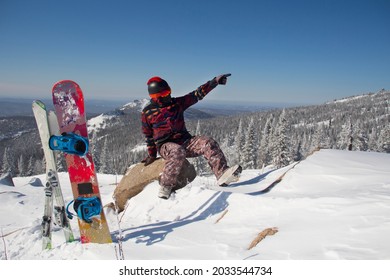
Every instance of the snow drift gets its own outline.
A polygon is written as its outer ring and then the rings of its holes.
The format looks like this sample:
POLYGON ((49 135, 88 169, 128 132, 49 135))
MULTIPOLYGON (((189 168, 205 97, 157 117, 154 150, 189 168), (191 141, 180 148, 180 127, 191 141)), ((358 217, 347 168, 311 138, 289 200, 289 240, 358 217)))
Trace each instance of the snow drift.
MULTIPOLYGON (((390 229, 390 154, 331 150, 321 150, 298 164, 275 170, 266 170, 262 175, 260 170, 244 170, 241 180, 229 188, 217 187, 214 177, 198 177, 188 186, 180 190, 168 200, 157 199, 158 182, 151 183, 138 195, 130 200, 126 210, 119 215, 122 232, 122 242, 125 259, 150 260, 184 260, 253 260, 257 259, 270 260, 323 260, 332 259, 355 260, 377 260, 390 259, 390 244, 388 240, 390 229), (273 234, 266 235, 260 242, 250 249, 251 242, 267 229, 276 229, 273 234), (271 188, 266 188, 287 171, 282 180, 271 188)), ((111 210, 105 209, 114 243, 110 244, 82 244, 78 241, 66 244, 61 228, 54 226, 52 250, 41 251, 40 226, 44 203, 44 188, 30 186, 31 177, 13 178, 15 188, 0 183, 0 231, 3 241, 0 246, 0 259, 19 260, 54 259, 115 260, 118 247, 118 227, 117 218, 111 210)), ((103 204, 111 202, 114 189, 121 177, 113 175, 98 175, 103 204)), ((72 198, 71 190, 67 173, 59 173, 65 201, 69 202, 72 198)), ((71 222, 75 237, 79 237, 77 222, 74 218, 71 222)), ((45 182, 45 175, 36 176, 45 182)))

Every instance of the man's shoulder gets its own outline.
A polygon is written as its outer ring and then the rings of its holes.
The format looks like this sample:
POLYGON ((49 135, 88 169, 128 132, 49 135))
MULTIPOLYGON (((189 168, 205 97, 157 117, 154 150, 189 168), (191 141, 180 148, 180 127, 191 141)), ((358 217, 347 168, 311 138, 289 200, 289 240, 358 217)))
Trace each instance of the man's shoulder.
POLYGON ((142 112, 143 113, 144 113, 155 107, 155 104, 154 104, 150 101, 143 107, 142 112))

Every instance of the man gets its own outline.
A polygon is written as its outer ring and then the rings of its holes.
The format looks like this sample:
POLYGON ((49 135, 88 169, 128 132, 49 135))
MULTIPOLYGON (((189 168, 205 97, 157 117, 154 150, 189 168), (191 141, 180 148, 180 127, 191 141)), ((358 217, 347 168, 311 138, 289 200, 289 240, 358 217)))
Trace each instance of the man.
POLYGON ((142 131, 145 136, 148 151, 148 155, 142 162, 149 166, 157 157, 157 151, 165 161, 165 166, 159 180, 160 186, 159 197, 165 199, 169 198, 173 188, 176 186, 177 179, 186 157, 191 157, 204 156, 208 162, 217 179, 218 186, 226 186, 232 182, 237 181, 242 170, 241 166, 237 165, 229 168, 226 159, 217 142, 211 138, 204 136, 192 136, 186 129, 184 118, 184 111, 188 108, 204 98, 208 93, 218 85, 225 85, 230 74, 224 74, 216 77, 202 85, 195 90, 183 96, 176 98, 171 97, 171 88, 165 80, 159 77, 151 77, 147 83, 149 95, 151 99, 149 103, 142 111, 142 131))

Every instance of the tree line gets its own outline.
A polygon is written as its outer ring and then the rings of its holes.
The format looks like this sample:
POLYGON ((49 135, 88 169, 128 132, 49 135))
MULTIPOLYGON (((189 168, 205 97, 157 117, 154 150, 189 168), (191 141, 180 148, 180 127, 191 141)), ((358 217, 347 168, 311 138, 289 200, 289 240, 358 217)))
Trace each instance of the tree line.
MULTIPOLYGON (((230 165, 235 164, 241 164, 244 169, 259 169, 265 166, 272 165, 278 168, 303 159, 315 149, 320 148, 366 151, 390 153, 390 121, 389 102, 390 92, 383 90, 379 92, 313 106, 306 106, 271 110, 237 115, 187 121, 187 128, 194 135, 206 135, 212 137, 219 143, 227 158, 230 165)), ((130 165, 140 162, 146 155, 143 136, 141 132, 140 113, 121 114, 107 118, 104 127, 90 130, 90 142, 97 172, 109 174, 123 174, 130 165)), ((15 176, 29 176, 46 172, 43 154, 37 131, 34 129, 8 142, 3 141, 1 164, 1 173, 11 172, 15 176)), ((201 157, 192 160, 199 174, 209 174, 210 170, 205 161, 201 157)), ((57 155, 59 171, 65 171, 66 167, 62 155, 57 155)))

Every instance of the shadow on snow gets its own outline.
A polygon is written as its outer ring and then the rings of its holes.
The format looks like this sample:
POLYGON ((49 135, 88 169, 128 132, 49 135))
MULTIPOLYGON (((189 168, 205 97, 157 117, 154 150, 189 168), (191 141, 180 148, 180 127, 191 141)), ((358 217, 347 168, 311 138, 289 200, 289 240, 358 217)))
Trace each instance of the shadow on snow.
MULTIPOLYGON (((196 210, 185 217, 172 221, 162 221, 160 222, 122 230, 123 237, 122 241, 127 241, 135 238, 137 243, 144 243, 148 246, 163 241, 169 233, 173 232, 177 228, 196 222, 204 220, 211 216, 215 215, 224 211, 229 205, 227 201, 228 197, 234 192, 215 190, 218 191, 213 195, 196 210)), ((265 179, 265 177, 276 170, 273 170, 255 177, 248 180, 232 184, 229 188, 241 187, 258 183, 265 179)), ((278 179, 262 190, 251 192, 245 194, 253 196, 265 194, 272 190, 282 179, 278 179)), ((117 233, 117 230, 113 235, 114 242, 118 242, 117 233)))
MULTIPOLYGON (((204 203, 196 210, 191 213, 185 217, 177 220, 171 221, 164 221, 152 224, 142 226, 134 228, 129 228, 122 231, 124 235, 122 241, 128 241, 126 240, 137 238, 136 243, 146 243, 146 245, 151 245, 155 243, 163 241, 168 234, 172 232, 177 228, 196 222, 204 220, 211 216, 218 214, 225 210, 228 206, 227 199, 232 193, 218 192, 214 194, 204 203), (134 232, 126 233, 130 231, 134 232)), ((117 241, 117 237, 115 233, 114 239, 117 241)))

